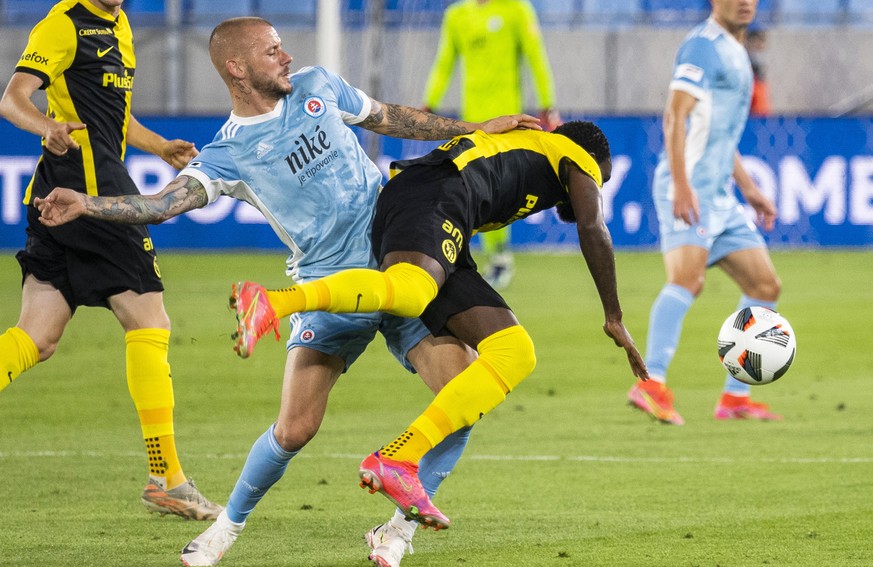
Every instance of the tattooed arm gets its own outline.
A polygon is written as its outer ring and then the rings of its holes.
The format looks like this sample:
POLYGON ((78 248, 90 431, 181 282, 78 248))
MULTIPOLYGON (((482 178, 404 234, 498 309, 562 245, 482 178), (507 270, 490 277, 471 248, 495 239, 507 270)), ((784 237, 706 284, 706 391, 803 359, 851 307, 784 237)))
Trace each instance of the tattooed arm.
POLYGON ((394 104, 382 103, 371 98, 371 111, 369 116, 361 122, 359 126, 391 137, 425 140, 442 140, 479 130, 489 133, 498 133, 518 128, 541 129, 536 118, 525 114, 498 117, 482 123, 474 123, 451 119, 420 110, 412 107, 394 104))
POLYGON ((123 224, 158 224, 193 209, 204 207, 208 202, 208 197, 205 189, 199 181, 186 175, 181 175, 163 189, 160 193, 153 195, 129 195, 105 197, 91 196, 66 188, 56 187, 45 199, 35 198, 34 203, 41 213, 40 222, 47 226, 57 226, 71 221, 81 216, 85 216, 123 224))

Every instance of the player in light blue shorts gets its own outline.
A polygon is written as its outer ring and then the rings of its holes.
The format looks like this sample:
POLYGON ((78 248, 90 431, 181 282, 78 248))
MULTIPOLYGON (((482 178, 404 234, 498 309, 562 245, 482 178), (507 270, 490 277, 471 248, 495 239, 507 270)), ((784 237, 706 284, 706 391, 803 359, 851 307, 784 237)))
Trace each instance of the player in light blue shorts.
POLYGON ((742 205, 738 204, 733 208, 713 213, 701 208, 702 223, 690 226, 683 222, 671 222, 673 202, 665 199, 657 199, 655 205, 659 219, 664 218, 669 220, 659 225, 661 252, 665 254, 674 249, 684 246, 691 246, 708 250, 707 267, 717 264, 722 259, 734 252, 757 248, 765 248, 766 244, 759 230, 748 218, 742 205))
MULTIPOLYGON (((725 0, 712 3, 712 15, 688 34, 677 52, 664 119, 664 148, 656 168, 652 190, 660 228, 661 247, 668 279, 651 308, 645 360, 652 380, 635 383, 628 393, 628 403, 665 423, 680 425, 685 421, 673 406, 673 393, 666 385, 668 368, 677 350, 683 321, 695 298, 702 292, 707 267, 717 264, 741 289, 740 308, 755 305, 775 308, 781 286, 760 233, 745 215, 734 191, 734 182, 766 231, 775 223, 776 210, 743 168, 737 149, 749 112, 752 87, 752 70, 743 42, 747 27, 753 21, 757 3, 725 0)), ((715 409, 715 419, 780 419, 765 404, 750 400, 750 386, 728 376, 715 409)))
MULTIPOLYGON (((291 253, 287 261, 289 275, 301 282, 351 268, 376 268, 370 237, 375 204, 382 180, 381 172, 367 156, 349 125, 356 125, 385 135, 426 140, 439 140, 480 129, 493 134, 521 126, 538 129, 536 118, 525 115, 497 118, 480 124, 447 119, 414 108, 378 102, 333 73, 315 66, 290 73, 291 57, 285 52, 274 28, 261 18, 235 18, 219 24, 210 36, 209 56, 228 88, 234 110, 213 141, 162 192, 152 196, 132 195, 110 198, 95 198, 60 188, 38 203, 44 224, 61 224, 82 215, 131 224, 156 223, 210 203, 225 195, 247 202, 259 210, 291 253)), ((379 315, 342 315, 314 313, 293 319, 279 417, 253 445, 227 505, 214 524, 183 548, 181 559, 184 565, 216 565, 234 542, 256 504, 283 475, 291 459, 314 437, 323 419, 330 389, 379 331, 384 335, 393 354, 410 370, 415 369, 435 394, 474 359, 475 353, 454 338, 431 336, 419 321, 379 315)), ((391 520, 365 534, 375 564, 396 566, 410 547, 416 524, 396 514, 391 520)), ((418 475, 430 496, 454 466, 468 440, 468 427, 445 439, 422 460, 418 475)), ((251 354, 252 344, 238 351, 243 357, 251 354)))
POLYGON ((375 313, 345 314, 336 314, 324 312, 296 313, 290 317, 291 334, 286 346, 289 351, 296 347, 306 347, 344 360, 346 372, 372 341, 378 332, 383 335, 389 352, 409 371, 414 373, 416 370, 407 358, 408 352, 428 336, 429 332, 418 318, 405 318, 375 313))

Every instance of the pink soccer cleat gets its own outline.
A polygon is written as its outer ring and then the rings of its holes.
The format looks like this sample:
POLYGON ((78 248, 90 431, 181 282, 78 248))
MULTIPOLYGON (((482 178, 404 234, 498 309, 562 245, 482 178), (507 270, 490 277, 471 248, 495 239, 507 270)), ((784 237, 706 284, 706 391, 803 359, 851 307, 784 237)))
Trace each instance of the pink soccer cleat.
POLYGON ((424 527, 430 527, 436 530, 445 529, 450 526, 450 520, 433 505, 418 478, 418 466, 408 461, 397 461, 384 457, 377 451, 364 459, 360 466, 359 475, 361 479, 360 486, 369 489, 370 493, 380 492, 397 506, 408 520, 414 520, 424 527))
POLYGON ((234 341, 234 350, 242 359, 251 356, 256 342, 271 330, 275 333, 276 340, 280 340, 279 321, 267 297, 266 290, 263 286, 253 282, 233 283, 228 306, 236 312, 237 324, 237 330, 231 337, 234 341))
POLYGON ((750 419, 764 421, 777 421, 783 419, 783 416, 771 412, 767 404, 759 402, 754 402, 747 396, 737 396, 725 393, 721 397, 715 409, 714 414, 715 419, 720 420, 743 419, 750 419))
POLYGON ((638 380, 628 392, 628 404, 648 414, 662 423, 677 425, 682 425, 686 422, 673 406, 673 392, 664 384, 651 379, 646 381, 638 380))

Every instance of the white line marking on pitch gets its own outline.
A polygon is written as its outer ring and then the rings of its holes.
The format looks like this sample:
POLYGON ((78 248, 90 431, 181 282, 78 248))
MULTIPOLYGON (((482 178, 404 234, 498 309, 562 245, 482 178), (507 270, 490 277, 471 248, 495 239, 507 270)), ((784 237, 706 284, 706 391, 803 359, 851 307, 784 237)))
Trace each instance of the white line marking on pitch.
MULTIPOLYGON (((552 462, 557 461, 615 463, 652 463, 707 464, 758 463, 807 464, 866 464, 873 463, 873 457, 790 457, 751 459, 742 459, 711 457, 633 457, 598 455, 492 455, 472 454, 461 457, 467 460, 492 461, 537 461, 552 462)), ((0 458, 77 458, 81 457, 98 458, 142 458, 143 452, 59 451, 0 451, 0 458)), ((357 460, 362 458, 361 454, 341 453, 304 453, 294 458, 321 458, 357 460)), ((245 460, 247 453, 200 454, 200 458, 216 460, 245 460)), ((188 459, 192 456, 189 452, 188 459)))

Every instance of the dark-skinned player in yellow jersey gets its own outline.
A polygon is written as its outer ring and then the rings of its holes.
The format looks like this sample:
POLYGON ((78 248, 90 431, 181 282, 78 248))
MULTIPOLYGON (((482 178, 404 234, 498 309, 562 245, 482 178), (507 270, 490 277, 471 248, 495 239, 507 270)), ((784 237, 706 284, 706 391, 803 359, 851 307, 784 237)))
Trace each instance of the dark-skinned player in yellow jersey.
POLYGON ((239 320, 236 350, 248 353, 260 337, 269 332, 276 319, 296 312, 320 310, 339 313, 380 311, 406 317, 419 316, 434 336, 453 335, 476 349, 480 357, 449 382, 417 419, 397 438, 363 460, 360 467, 361 485, 382 493, 419 524, 439 529, 449 527, 449 519, 430 502, 417 477, 417 463, 424 454, 454 431, 473 424, 503 401, 508 393, 533 372, 536 361, 533 342, 500 295, 478 273, 467 243, 475 232, 493 230, 555 205, 562 220, 577 224, 580 247, 599 294, 605 316, 604 331, 626 354, 633 375, 645 380, 648 376, 645 364, 622 320, 611 239, 603 218, 600 189, 612 172, 608 140, 599 128, 590 122, 569 122, 550 132, 519 130, 493 135, 477 132, 456 137, 424 157, 392 164, 394 175, 379 196, 373 230, 373 249, 380 263, 380 270, 351 269, 282 290, 268 291, 251 281, 234 288, 231 299, 239 320))

